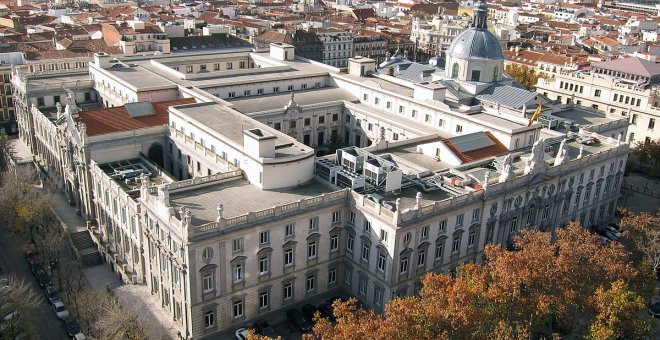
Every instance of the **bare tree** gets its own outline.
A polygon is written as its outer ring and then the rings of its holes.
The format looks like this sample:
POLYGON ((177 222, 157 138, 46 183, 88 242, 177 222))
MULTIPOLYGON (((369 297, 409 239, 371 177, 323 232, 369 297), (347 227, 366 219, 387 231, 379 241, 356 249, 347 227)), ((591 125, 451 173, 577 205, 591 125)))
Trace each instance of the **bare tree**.
POLYGON ((99 310, 96 321, 92 325, 90 332, 99 338, 110 339, 142 340, 149 338, 139 319, 140 314, 136 306, 123 306, 112 296, 108 294, 98 306, 99 310))
POLYGON ((33 329, 32 320, 28 315, 29 310, 37 306, 41 301, 41 295, 34 291, 31 284, 23 278, 19 278, 14 275, 10 275, 0 277, 0 297, 3 303, 0 309, 0 331, 3 338, 13 339, 20 334, 24 334, 29 339, 33 329))
POLYGON ((10 231, 16 233, 25 232, 29 237, 33 236, 34 228, 43 225, 52 219, 52 212, 50 209, 50 202, 52 197, 52 193, 39 187, 39 179, 36 173, 28 173, 20 172, 16 173, 4 172, 0 177, 0 189, 3 193, 0 197, 0 212, 10 231))

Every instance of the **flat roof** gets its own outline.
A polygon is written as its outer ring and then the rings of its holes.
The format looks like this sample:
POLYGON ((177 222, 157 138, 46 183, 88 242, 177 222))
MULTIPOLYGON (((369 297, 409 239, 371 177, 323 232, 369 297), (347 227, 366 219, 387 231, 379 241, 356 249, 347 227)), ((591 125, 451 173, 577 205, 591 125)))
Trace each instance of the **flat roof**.
POLYGON ((250 130, 256 128, 266 131, 273 135, 277 138, 276 144, 276 149, 275 158, 281 157, 285 157, 313 152, 312 148, 298 142, 293 138, 281 132, 271 128, 266 125, 218 103, 199 103, 197 104, 184 105, 172 108, 173 112, 179 112, 195 120, 200 128, 207 128, 229 139, 238 145, 243 145, 244 139, 243 131, 250 130), (277 148, 277 146, 288 145, 290 146, 277 148))
POLYGON ((291 93, 294 93, 294 101, 300 106, 336 101, 345 101, 357 102, 358 98, 345 89, 339 88, 330 88, 326 87, 301 91, 288 92, 284 92, 268 95, 262 95, 251 97, 245 97, 226 100, 232 104, 232 108, 243 113, 248 114, 252 113, 280 109, 284 109, 291 99, 291 93))
POLYGON ((15 139, 11 139, 7 141, 7 147, 10 156, 13 163, 18 164, 22 164, 31 163, 34 158, 28 147, 19 137, 15 139))
POLYGON ((567 110, 558 112, 552 113, 552 116, 571 120, 578 124, 583 125, 594 125, 603 124, 615 121, 620 118, 611 118, 604 115, 584 110, 572 108, 567 110))
MULTIPOLYGON (((451 165, 443 161, 439 161, 434 158, 421 153, 417 152, 417 147, 419 144, 423 144, 441 141, 441 137, 436 140, 431 140, 418 143, 404 145, 384 150, 379 150, 377 154, 380 155, 390 154, 393 156, 400 158, 417 166, 420 166, 430 171, 436 171, 446 169, 451 167, 451 165)), ((400 166, 401 167, 405 168, 405 164, 400 166)), ((395 163, 396 159, 394 159, 395 163)))
POLYGON ((223 217, 230 218, 243 215, 249 212, 254 212, 271 208, 274 206, 286 204, 332 192, 338 190, 315 179, 303 185, 284 189, 266 190, 260 189, 243 179, 231 181, 190 190, 170 193, 170 202, 177 212, 182 205, 191 210, 193 225, 200 225, 216 221, 217 215, 217 204, 222 202, 224 206, 223 217))
POLYGON ((501 127, 505 129, 512 130, 527 126, 522 124, 502 118, 498 117, 482 112, 481 113, 471 114, 468 116, 475 118, 480 121, 492 124, 493 125, 501 127))
MULTIPOLYGON (((66 73, 62 74, 54 74, 51 76, 46 76, 28 77, 27 86, 27 91, 49 90, 60 87, 64 88, 67 87, 74 87, 77 83, 80 86, 92 86, 93 84, 88 73, 83 73, 77 74, 73 73, 66 73)), ((64 97, 61 97, 62 103, 64 106, 64 97)))
POLYGON ((149 88, 170 87, 177 87, 176 83, 167 79, 160 74, 152 71, 145 67, 145 61, 142 61, 133 63, 127 62, 127 64, 134 65, 136 66, 116 66, 103 69, 105 71, 111 73, 115 77, 129 84, 134 87, 139 91, 144 90, 148 90, 149 88))

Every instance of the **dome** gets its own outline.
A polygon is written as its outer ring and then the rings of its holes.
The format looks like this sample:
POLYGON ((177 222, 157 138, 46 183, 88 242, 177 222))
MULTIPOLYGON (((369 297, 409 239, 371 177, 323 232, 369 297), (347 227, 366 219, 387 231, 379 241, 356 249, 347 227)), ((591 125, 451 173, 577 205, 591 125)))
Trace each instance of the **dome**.
POLYGON ((452 58, 465 59, 478 59, 499 60, 503 60, 504 56, 499 42, 495 36, 486 29, 470 28, 460 34, 455 38, 447 51, 447 56, 452 58))

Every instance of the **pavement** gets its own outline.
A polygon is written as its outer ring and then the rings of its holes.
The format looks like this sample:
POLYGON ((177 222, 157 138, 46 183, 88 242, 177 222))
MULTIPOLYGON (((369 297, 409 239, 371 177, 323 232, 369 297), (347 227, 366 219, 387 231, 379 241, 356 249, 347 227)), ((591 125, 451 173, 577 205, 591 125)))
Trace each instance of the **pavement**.
POLYGON ((660 206, 660 183, 660 179, 647 177, 637 174, 631 174, 631 175, 624 177, 624 183, 622 186, 620 199, 618 205, 621 207, 626 207, 636 213, 642 212, 644 211, 653 212, 657 211, 660 206))

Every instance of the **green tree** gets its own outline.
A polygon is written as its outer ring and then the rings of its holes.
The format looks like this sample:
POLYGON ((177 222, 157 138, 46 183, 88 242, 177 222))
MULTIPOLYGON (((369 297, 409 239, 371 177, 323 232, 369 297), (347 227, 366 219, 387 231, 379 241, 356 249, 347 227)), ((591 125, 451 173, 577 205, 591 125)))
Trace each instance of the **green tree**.
POLYGON ((537 83, 539 76, 534 69, 529 67, 525 65, 521 65, 512 63, 505 67, 505 72, 511 77, 528 90, 533 90, 537 83))
POLYGON ((658 161, 660 158, 660 140, 652 140, 648 142, 636 142, 634 146, 631 151, 632 155, 636 158, 636 160, 643 164, 647 164, 651 166, 655 169, 659 168, 658 167, 658 161))
POLYGON ((54 219, 50 207, 50 202, 52 194, 39 186, 40 180, 36 173, 31 173, 19 172, 15 173, 6 171, 0 177, 0 189, 3 193, 0 197, 0 212, 10 231, 16 233, 24 233, 32 238, 35 227, 42 226, 54 219))
POLYGON ((597 311, 596 318, 589 330, 589 338, 597 340, 636 339, 641 339, 651 331, 652 327, 651 321, 641 312, 645 307, 644 299, 637 293, 631 290, 628 284, 621 280, 617 280, 609 288, 599 287, 594 296, 597 311))

